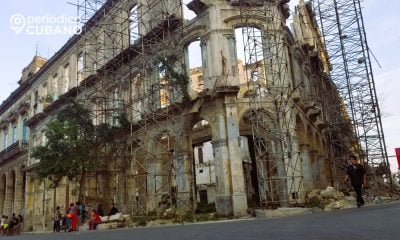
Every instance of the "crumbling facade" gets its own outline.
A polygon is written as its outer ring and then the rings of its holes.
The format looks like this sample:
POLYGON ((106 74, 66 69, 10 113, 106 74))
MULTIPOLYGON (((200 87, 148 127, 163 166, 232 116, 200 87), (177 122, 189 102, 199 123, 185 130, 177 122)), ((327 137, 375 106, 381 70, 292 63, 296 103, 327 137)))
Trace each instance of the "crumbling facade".
POLYGON ((309 5, 302 3, 294 17, 292 31, 285 25, 288 14, 287 1, 256 1, 194 0, 186 4, 197 16, 187 21, 180 1, 157 0, 109 0, 81 19, 88 19, 81 35, 74 36, 48 62, 36 56, 23 76, 20 86, 0 107, 2 150, 0 189, 4 197, 0 199, 0 209, 4 214, 21 213, 25 216, 25 229, 34 231, 51 228, 55 207, 67 208, 68 204, 78 200, 76 193, 77 183, 65 180, 56 188, 51 188, 48 181, 35 178, 34 170, 37 159, 29 158, 25 140, 29 140, 29 146, 34 147, 44 143, 46 126, 66 103, 68 98, 73 98, 92 109, 94 123, 119 124, 115 117, 122 112, 126 112, 131 126, 120 137, 121 148, 101 172, 93 172, 80 199, 92 210, 100 203, 107 208, 114 202, 122 212, 136 216, 160 214, 168 207, 180 212, 194 212, 198 202, 214 203, 218 214, 240 216, 246 215, 249 207, 289 206, 304 203, 307 191, 337 184, 336 180, 342 174, 332 161, 332 144, 326 128, 330 120, 339 117, 330 115, 324 108, 341 105, 335 86, 328 77, 329 63, 309 5), (188 45, 199 40, 201 48, 201 67, 190 70, 188 45), (190 75, 187 82, 175 76, 190 75), (239 38, 243 38, 243 45, 236 44, 239 38), (244 59, 239 59, 239 53, 243 53, 244 59), (17 152, 9 154, 12 147, 17 152), (174 69, 165 68, 169 63, 174 69))

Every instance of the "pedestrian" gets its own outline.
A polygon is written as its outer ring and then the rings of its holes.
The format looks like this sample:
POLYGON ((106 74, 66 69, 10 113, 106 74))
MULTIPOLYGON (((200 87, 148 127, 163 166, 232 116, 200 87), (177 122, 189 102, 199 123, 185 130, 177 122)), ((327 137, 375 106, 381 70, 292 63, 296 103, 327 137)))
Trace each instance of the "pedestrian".
POLYGON ((67 226, 69 227, 67 227, 69 232, 73 231, 73 221, 74 209, 73 211, 74 207, 74 203, 71 203, 66 213, 68 214, 66 214, 67 220, 67 226))
POLYGON ((81 216, 81 224, 84 224, 86 220, 86 207, 84 203, 80 203, 79 207, 79 211, 81 216))
POLYGON ((98 211, 92 210, 90 214, 90 218, 88 223, 89 227, 89 230, 95 230, 98 224, 100 224, 102 222, 100 217, 98 213, 96 212, 98 211))
POLYGON ((97 210, 97 214, 102 217, 104 216, 104 214, 103 205, 101 204, 99 204, 97 210))
POLYGON ((81 217, 81 202, 79 201, 78 200, 75 204, 75 208, 77 208, 73 210, 77 212, 78 220, 78 224, 79 226, 79 221, 81 217))
POLYGON ((60 230, 60 222, 62 218, 60 210, 60 207, 58 206, 57 205, 56 210, 54 216, 53 233, 55 232, 59 232, 60 230))
POLYGON ((16 226, 18 222, 17 217, 16 219, 15 213, 13 213, 11 219, 10 217, 9 226, 9 231, 8 235, 12 235, 13 233, 14 226, 16 226))
POLYGON ((114 203, 112 203, 112 208, 111 208, 109 213, 108 216, 115 215, 117 212, 118 214, 118 209, 116 207, 114 203))
POLYGON ((0 234, 3 234, 5 228, 4 227, 6 219, 5 216, 6 215, 2 215, 2 217, 0 221, 0 234))
POLYGON ((3 235, 8 233, 9 229, 10 220, 6 214, 5 219, 5 221, 3 227, 3 235))
POLYGON ((79 218, 79 206, 80 202, 76 202, 72 209, 73 212, 72 217, 72 231, 78 231, 79 225, 78 226, 79 218))
POLYGON ((364 200, 362 196, 362 190, 366 185, 366 172, 362 164, 358 163, 355 155, 351 155, 349 158, 351 164, 347 167, 345 181, 346 182, 350 179, 351 184, 357 196, 357 207, 362 207, 360 206, 364 205, 364 200))
POLYGON ((18 222, 16 226, 14 228, 14 234, 18 234, 18 235, 20 234, 22 230, 23 218, 21 214, 20 213, 17 217, 18 222))

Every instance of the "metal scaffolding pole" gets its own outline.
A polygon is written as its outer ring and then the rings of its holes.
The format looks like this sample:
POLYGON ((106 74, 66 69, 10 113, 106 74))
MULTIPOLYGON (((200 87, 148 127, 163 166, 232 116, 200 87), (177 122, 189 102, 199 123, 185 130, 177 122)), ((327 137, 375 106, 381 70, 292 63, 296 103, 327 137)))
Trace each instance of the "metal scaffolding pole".
POLYGON ((130 146, 117 153, 120 157, 118 169, 111 168, 117 173, 123 173, 124 179, 121 180, 120 174, 113 176, 114 197, 122 195, 117 191, 123 191, 125 207, 135 216, 152 214, 163 207, 169 208, 173 207, 187 211, 193 211, 193 188, 183 189, 177 186, 177 178, 184 178, 193 182, 191 166, 187 161, 191 158, 189 149, 176 148, 178 144, 177 137, 181 141, 185 141, 181 136, 188 136, 185 129, 176 129, 174 123, 188 120, 183 110, 187 101, 187 88, 185 84, 185 67, 183 63, 183 49, 176 48, 183 37, 182 1, 160 0, 140 0, 136 1, 122 0, 78 0, 77 6, 79 15, 83 24, 83 38, 77 46, 78 56, 82 55, 82 63, 78 62, 78 70, 82 69, 77 80, 77 94, 92 107, 99 123, 109 122, 120 113, 126 113, 130 124, 130 131, 121 136, 130 146), (130 164, 125 163, 128 158, 130 164), (129 185, 131 189, 126 190, 129 185))
POLYGON ((302 174, 299 168, 300 159, 298 150, 293 150, 295 131, 295 124, 292 120, 290 108, 290 96, 296 87, 291 85, 288 66, 288 52, 284 29, 286 17, 283 7, 284 2, 278 1, 265 1, 261 3, 253 3, 249 1, 239 1, 239 5, 243 23, 242 32, 244 47, 245 69, 250 96, 249 103, 252 110, 246 121, 251 125, 252 139, 254 145, 255 159, 257 165, 258 187, 261 206, 287 206, 295 202, 298 197, 302 178, 302 174), (262 27, 256 21, 259 17, 265 21, 262 27))
MULTIPOLYGON (((350 115, 352 129, 358 141, 346 143, 353 147, 353 151, 357 152, 362 160, 366 162, 371 169, 371 176, 383 175, 390 176, 390 171, 385 142, 380 111, 375 86, 373 72, 370 57, 370 51, 368 45, 360 0, 313 0, 314 11, 316 13, 328 53, 332 69, 330 77, 335 83, 342 99, 344 106, 350 115)), ((346 158, 346 156, 336 156, 342 158, 346 158)))

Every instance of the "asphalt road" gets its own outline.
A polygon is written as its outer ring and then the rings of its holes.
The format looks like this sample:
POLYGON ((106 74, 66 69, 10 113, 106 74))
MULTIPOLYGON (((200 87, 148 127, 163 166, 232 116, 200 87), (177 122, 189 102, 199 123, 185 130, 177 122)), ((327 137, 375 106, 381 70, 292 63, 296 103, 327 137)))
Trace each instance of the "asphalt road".
POLYGON ((152 227, 144 227, 129 229, 111 230, 68 233, 42 233, 24 234, 19 236, 3 237, 1 239, 38 239, 42 240, 53 239, 67 239, 98 240, 121 239, 154 240, 201 240, 205 239, 220 240, 253 240, 257 239, 270 240, 286 240, 290 239, 301 240, 395 240, 400 240, 400 202, 371 206, 367 206, 360 208, 347 209, 328 212, 278 218, 238 220, 211 223, 193 224, 189 224, 174 226, 152 227))

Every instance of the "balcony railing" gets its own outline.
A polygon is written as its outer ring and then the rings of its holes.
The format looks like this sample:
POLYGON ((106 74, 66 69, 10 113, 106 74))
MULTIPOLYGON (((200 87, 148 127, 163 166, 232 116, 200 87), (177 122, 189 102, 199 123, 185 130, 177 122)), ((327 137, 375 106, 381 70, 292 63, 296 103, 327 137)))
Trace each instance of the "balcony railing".
POLYGON ((28 144, 27 140, 18 140, 12 144, 2 151, 0 153, 0 163, 1 163, 7 160, 16 155, 26 151, 28 150, 28 144))

